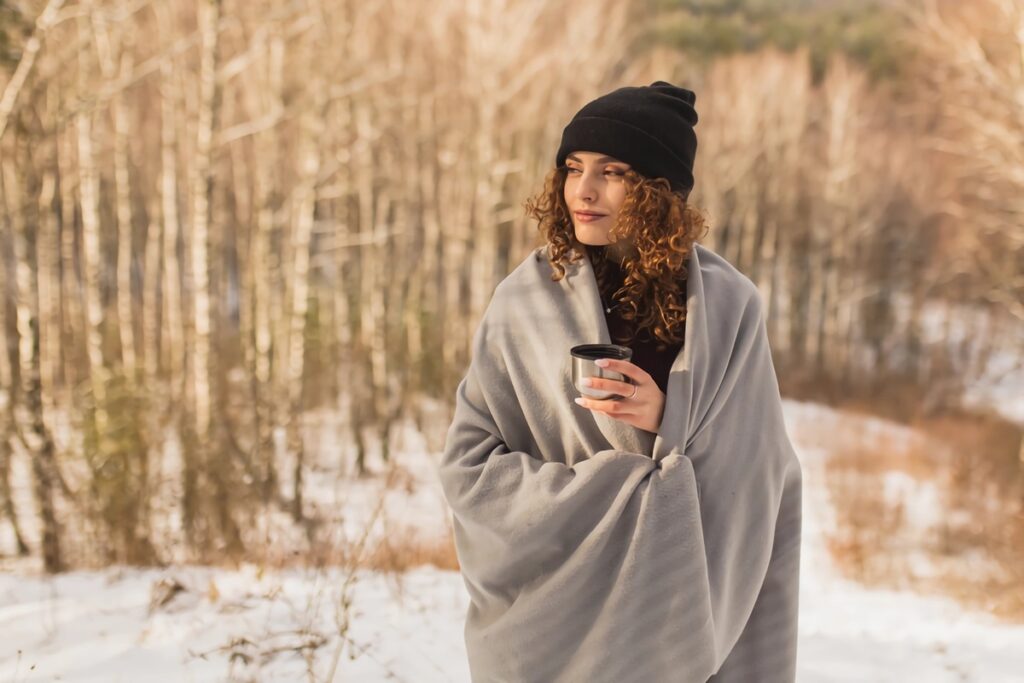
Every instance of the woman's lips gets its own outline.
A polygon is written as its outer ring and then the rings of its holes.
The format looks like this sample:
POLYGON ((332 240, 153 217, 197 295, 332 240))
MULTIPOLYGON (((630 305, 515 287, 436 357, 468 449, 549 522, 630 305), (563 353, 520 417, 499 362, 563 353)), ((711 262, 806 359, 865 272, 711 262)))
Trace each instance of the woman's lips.
POLYGON ((579 221, 584 222, 592 222, 601 219, 607 216, 604 214, 595 214, 576 212, 574 214, 579 221))

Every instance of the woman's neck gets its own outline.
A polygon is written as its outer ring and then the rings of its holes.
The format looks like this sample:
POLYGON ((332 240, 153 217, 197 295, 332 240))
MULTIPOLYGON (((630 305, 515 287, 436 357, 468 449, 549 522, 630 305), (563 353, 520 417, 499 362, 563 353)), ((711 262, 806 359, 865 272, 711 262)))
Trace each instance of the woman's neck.
POLYGON ((626 259, 626 255, 617 244, 609 244, 605 245, 584 245, 592 261, 598 259, 622 269, 626 259))

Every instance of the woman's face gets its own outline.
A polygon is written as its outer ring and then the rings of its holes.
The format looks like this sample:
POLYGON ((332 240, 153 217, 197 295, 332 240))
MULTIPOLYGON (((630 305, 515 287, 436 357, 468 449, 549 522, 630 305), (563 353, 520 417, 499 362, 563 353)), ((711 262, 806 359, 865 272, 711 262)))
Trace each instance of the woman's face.
POLYGON ((623 176, 630 165, 615 158, 592 152, 578 151, 568 155, 566 160, 567 172, 564 190, 564 199, 572 217, 577 241, 587 245, 609 245, 608 233, 614 225, 626 195, 626 186, 623 176))

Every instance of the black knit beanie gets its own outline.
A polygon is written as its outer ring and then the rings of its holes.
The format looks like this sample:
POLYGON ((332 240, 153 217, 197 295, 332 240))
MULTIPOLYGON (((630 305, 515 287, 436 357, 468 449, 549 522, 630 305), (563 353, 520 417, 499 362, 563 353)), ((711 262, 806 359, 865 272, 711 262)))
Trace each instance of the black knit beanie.
POLYGON ((662 177, 669 180, 673 190, 686 193, 694 186, 693 167, 697 146, 697 138, 693 129, 698 119, 694 106, 696 97, 693 91, 657 80, 649 86, 619 88, 588 103, 576 114, 564 129, 556 160, 556 167, 564 164, 568 154, 578 151, 600 152, 628 163, 639 173, 650 178, 662 177))

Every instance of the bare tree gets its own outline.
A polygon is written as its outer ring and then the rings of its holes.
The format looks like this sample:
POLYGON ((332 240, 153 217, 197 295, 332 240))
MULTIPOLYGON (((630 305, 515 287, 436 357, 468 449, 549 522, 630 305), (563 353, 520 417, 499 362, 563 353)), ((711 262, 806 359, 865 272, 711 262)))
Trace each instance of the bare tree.
POLYGON ((965 277, 971 280, 979 298, 1024 322, 1024 125, 1024 98, 1020 94, 1024 89, 1024 6, 1017 0, 987 0, 966 4, 942 0, 919 0, 901 7, 914 29, 911 35, 923 58, 918 73, 925 83, 922 94, 941 118, 939 127, 928 139, 929 147, 943 154, 957 170, 955 184, 940 206, 952 223, 958 226, 959 257, 946 270, 946 282, 965 277))
POLYGON ((321 167, 320 135, 323 131, 326 105, 323 96, 324 90, 322 84, 312 89, 319 97, 303 118, 300 133, 301 137, 298 160, 300 180, 293 195, 294 229, 292 239, 293 257, 289 280, 293 283, 291 304, 288 358, 289 415, 287 424, 289 453, 294 460, 293 479, 292 514, 297 521, 304 517, 302 488, 305 453, 301 419, 304 408, 303 402, 305 382, 304 377, 310 269, 310 244, 316 209, 317 183, 321 167))
MULTIPOLYGON (((5 204, 6 193, 0 192, 0 205, 5 209, 0 215, 0 272, 3 276, 0 280, 0 339, 3 343, 0 347, 0 516, 10 524, 15 540, 18 555, 28 555, 29 549, 22 533, 18 515, 14 505, 14 497, 11 484, 12 441, 16 435, 14 408, 17 389, 16 366, 12 365, 12 349, 8 346, 11 339, 17 340, 17 329, 10 329, 10 325, 17 322, 14 300, 16 296, 16 274, 10 270, 14 263, 13 227, 10 220, 10 207, 5 204)), ((3 173, 0 171, 0 190, 4 187, 3 173)), ((15 362, 18 356, 14 353, 15 362)))
POLYGON ((51 432, 45 421, 42 394, 40 355, 38 279, 39 275, 36 233, 32 226, 37 211, 35 202, 18 191, 20 182, 12 158, 6 157, 0 169, 2 174, 4 203, 10 216, 15 217, 15 251, 17 263, 17 329, 19 341, 18 359, 19 363, 21 414, 17 428, 22 442, 30 456, 33 481, 33 492, 41 527, 40 552, 46 572, 60 572, 66 567, 62 548, 60 528, 56 511, 56 470, 55 447, 51 432))

